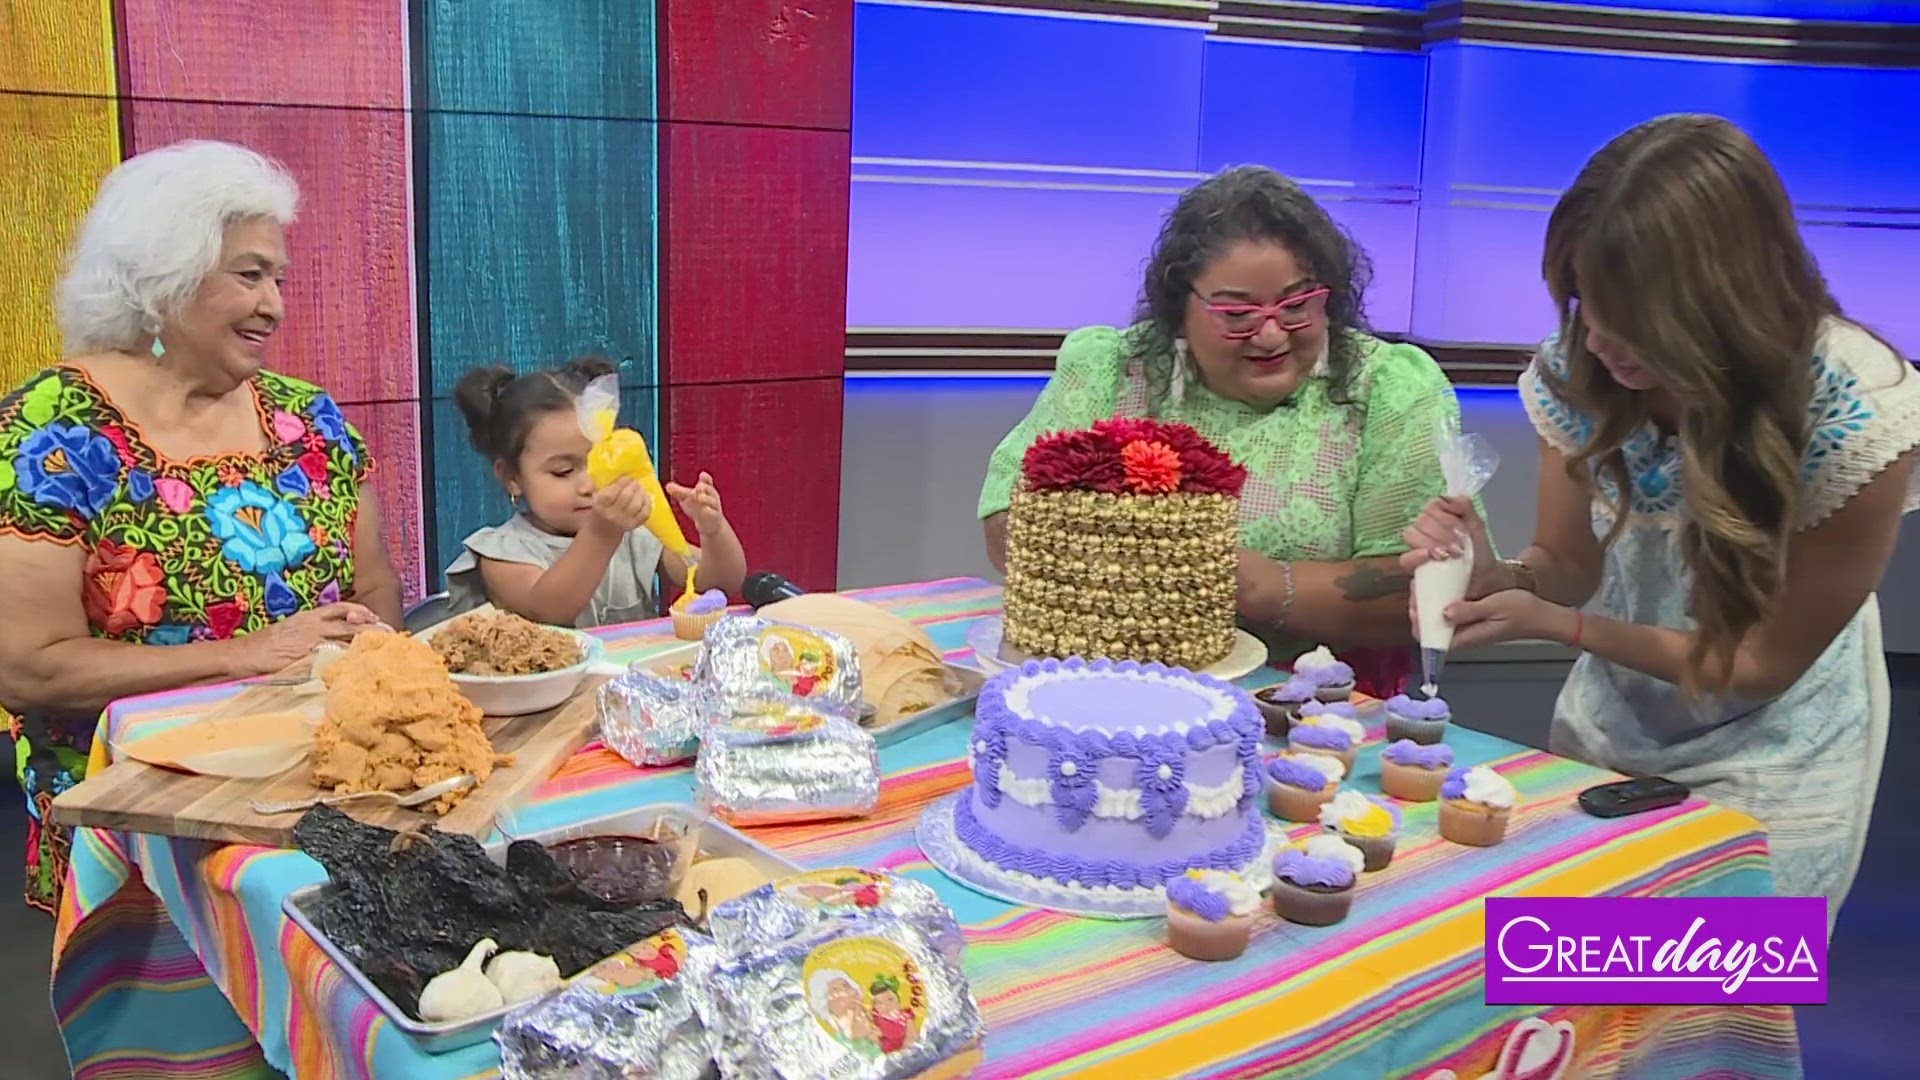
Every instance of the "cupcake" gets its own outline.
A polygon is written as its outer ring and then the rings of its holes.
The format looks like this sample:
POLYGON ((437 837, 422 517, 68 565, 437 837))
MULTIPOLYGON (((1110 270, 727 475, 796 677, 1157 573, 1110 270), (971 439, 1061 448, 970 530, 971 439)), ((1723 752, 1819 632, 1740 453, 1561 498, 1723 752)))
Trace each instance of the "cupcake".
POLYGON ((1282 849, 1272 862, 1275 880, 1271 892, 1276 913, 1289 921, 1312 926, 1332 925, 1344 919, 1350 910, 1354 888, 1364 863, 1364 855, 1337 836, 1322 834, 1282 849))
POLYGON ((1392 860, 1402 823, 1400 810, 1384 801, 1372 799, 1356 791, 1346 790, 1340 792, 1319 810, 1319 819, 1323 826, 1360 851, 1363 857, 1363 868, 1368 871, 1378 871, 1386 868, 1392 860))
POLYGON ((1394 798, 1412 802, 1430 802, 1438 799, 1442 784, 1453 765, 1454 755, 1452 748, 1443 743, 1424 745, 1408 739, 1401 739, 1390 744, 1381 750, 1381 787, 1384 793, 1394 798))
POLYGON ((1349 665, 1337 659, 1326 646, 1319 646, 1295 659, 1292 668, 1294 676, 1306 679, 1315 686, 1317 699, 1324 702, 1341 702, 1349 700, 1355 688, 1354 671, 1349 665))
POLYGON ((1252 696, 1265 719, 1267 736, 1276 741, 1284 741, 1289 729, 1297 719, 1304 704, 1315 701, 1316 687, 1312 682, 1298 678, 1291 678, 1285 683, 1258 691, 1252 696))
POLYGON ((1365 729, 1358 721, 1329 714, 1311 716, 1303 715, 1289 733, 1288 748, 1293 752, 1325 755, 1339 760, 1349 774, 1353 769, 1358 748, 1365 739, 1365 729))
POLYGON ((1335 758, 1326 755, 1286 752, 1267 762, 1267 796, 1270 809, 1278 817, 1287 821, 1305 823, 1317 820, 1321 807, 1333 798, 1346 772, 1345 766, 1335 758))
POLYGON ((1330 716, 1359 721, 1359 709, 1349 701, 1323 702, 1316 699, 1303 704, 1298 711, 1298 719, 1321 716, 1330 716))
POLYGON ((1386 733, 1389 740, 1406 740, 1425 745, 1441 742, 1450 718, 1450 709, 1445 700, 1436 696, 1429 697, 1424 691, 1416 689, 1410 694, 1397 695, 1386 701, 1386 733))
POLYGON ((1440 789, 1439 830, 1444 839, 1467 846, 1488 847, 1499 844, 1504 838, 1511 812, 1517 801, 1517 793, 1510 781, 1487 766, 1457 767, 1448 773, 1440 789))
POLYGON ((683 640, 696 641, 702 640, 708 627, 724 615, 728 605, 723 590, 711 589, 693 597, 683 596, 672 605, 670 612, 676 637, 683 640))
POLYGON ((1169 880, 1166 885, 1169 945, 1188 958, 1206 961, 1225 961, 1241 956, 1248 943, 1255 914, 1261 903, 1260 891, 1239 875, 1214 869, 1193 869, 1169 880))

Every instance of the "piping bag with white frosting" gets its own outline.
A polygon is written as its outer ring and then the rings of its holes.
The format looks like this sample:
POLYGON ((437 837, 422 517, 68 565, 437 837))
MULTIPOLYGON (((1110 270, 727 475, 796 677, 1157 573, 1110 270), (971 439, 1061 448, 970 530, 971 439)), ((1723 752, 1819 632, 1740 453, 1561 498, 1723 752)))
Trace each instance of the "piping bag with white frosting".
MULTIPOLYGON (((1455 632, 1445 615, 1446 608, 1466 596, 1474 563, 1474 551, 1471 537, 1460 536, 1461 557, 1427 562, 1414 571, 1412 587, 1418 612, 1418 631, 1423 679, 1422 688, 1429 697, 1437 693, 1437 681, 1455 632)), ((1481 491, 1496 470, 1500 459, 1496 450, 1478 435, 1461 433, 1457 417, 1448 414, 1436 427, 1433 446, 1450 496, 1473 497, 1481 491)))

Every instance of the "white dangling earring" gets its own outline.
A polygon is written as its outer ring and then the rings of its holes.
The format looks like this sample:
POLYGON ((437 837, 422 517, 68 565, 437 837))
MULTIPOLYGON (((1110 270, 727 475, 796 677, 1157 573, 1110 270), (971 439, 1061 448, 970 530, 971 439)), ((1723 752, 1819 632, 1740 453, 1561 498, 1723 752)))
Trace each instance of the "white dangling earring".
POLYGON ((1173 344, 1173 363, 1168 392, 1170 403, 1174 406, 1179 406, 1183 401, 1188 375, 1188 344, 1184 338, 1176 338, 1173 344))

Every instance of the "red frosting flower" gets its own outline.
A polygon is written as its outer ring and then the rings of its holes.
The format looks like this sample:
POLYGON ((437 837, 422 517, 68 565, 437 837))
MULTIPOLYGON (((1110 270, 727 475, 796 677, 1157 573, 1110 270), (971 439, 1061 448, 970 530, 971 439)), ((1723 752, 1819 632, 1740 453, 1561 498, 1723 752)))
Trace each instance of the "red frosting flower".
POLYGON ((89 621, 109 636, 117 637, 142 627, 154 625, 161 620, 168 595, 163 571, 153 553, 135 549, 111 540, 103 540, 88 561, 82 587, 83 608, 89 621))
POLYGON ((1117 493, 1125 488, 1125 475, 1118 451, 1119 445, 1097 428, 1042 436, 1029 448, 1023 460, 1023 473, 1028 489, 1038 491, 1065 491, 1072 490, 1117 493))
POLYGON ((1122 447, 1121 458, 1128 490, 1140 494, 1170 493, 1180 489, 1182 471, 1179 454, 1165 443, 1145 440, 1129 442, 1122 447))

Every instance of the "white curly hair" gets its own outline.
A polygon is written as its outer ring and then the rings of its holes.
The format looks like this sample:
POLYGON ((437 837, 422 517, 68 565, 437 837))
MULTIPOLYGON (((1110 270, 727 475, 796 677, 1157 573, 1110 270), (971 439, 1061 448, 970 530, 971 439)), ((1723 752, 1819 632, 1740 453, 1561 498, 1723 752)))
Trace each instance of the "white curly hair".
POLYGON ((66 271, 55 292, 56 313, 69 355, 142 348, 170 318, 176 317, 219 260, 226 228, 239 221, 268 217, 284 227, 294 221, 299 195, 297 183, 283 167, 259 153, 221 141, 185 141, 137 155, 123 162, 108 175, 79 230, 66 271))

